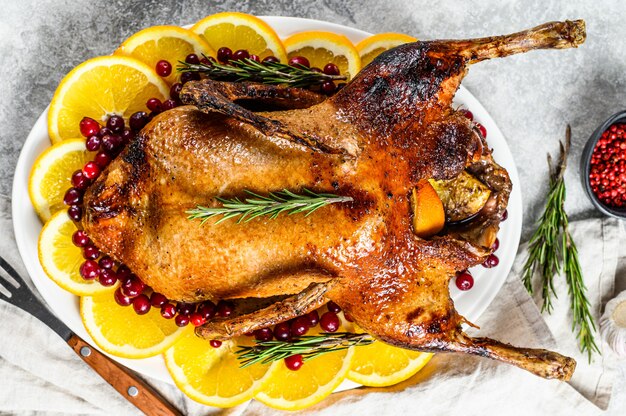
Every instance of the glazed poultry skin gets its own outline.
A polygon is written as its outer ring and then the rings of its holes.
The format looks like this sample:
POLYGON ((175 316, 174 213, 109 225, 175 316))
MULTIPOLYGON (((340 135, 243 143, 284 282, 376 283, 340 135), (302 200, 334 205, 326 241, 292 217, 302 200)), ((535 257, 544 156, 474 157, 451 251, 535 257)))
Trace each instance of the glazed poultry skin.
POLYGON ((236 313, 232 318, 211 321, 195 330, 200 337, 224 339, 302 315, 332 299, 364 329, 386 343, 417 350, 464 352, 509 362, 546 378, 570 379, 576 361, 547 350, 517 348, 489 339, 467 337, 461 329, 464 318, 456 312, 447 287, 455 272, 481 263, 489 253, 512 187, 507 172, 493 161, 487 144, 469 120, 450 106, 470 63, 538 48, 574 48, 585 40, 584 21, 551 22, 513 35, 472 40, 419 42, 403 45, 380 55, 334 96, 325 100, 313 93, 284 87, 203 80, 186 84, 180 98, 189 105, 170 110, 154 118, 86 192, 83 228, 102 251, 127 264, 146 284, 173 300, 190 302, 227 299, 268 298, 276 300, 261 309, 236 313), (440 234, 428 239, 417 238, 412 228, 411 191, 421 179, 453 179, 466 170, 491 189, 487 204, 472 220, 461 225, 449 224, 440 234), (217 224, 217 218, 202 223, 188 219, 186 211, 197 206, 219 206, 216 197, 245 197, 244 189, 261 195, 285 189, 296 192, 306 189, 352 197, 352 202, 328 205, 310 215, 281 215, 275 219, 260 217, 242 225, 231 219, 217 224), (237 102, 278 103, 282 111, 251 112, 237 102))

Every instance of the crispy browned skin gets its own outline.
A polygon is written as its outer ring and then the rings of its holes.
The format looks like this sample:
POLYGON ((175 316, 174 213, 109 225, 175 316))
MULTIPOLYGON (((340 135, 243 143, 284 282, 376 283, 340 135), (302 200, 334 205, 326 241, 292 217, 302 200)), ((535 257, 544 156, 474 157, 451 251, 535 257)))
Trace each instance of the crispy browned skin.
POLYGON ((148 284, 171 299, 189 301, 264 297, 304 293, 273 307, 228 320, 208 323, 197 332, 206 337, 227 337, 303 313, 308 308, 297 299, 310 299, 309 305, 319 304, 319 297, 304 290, 333 284, 326 294, 352 316, 361 327, 387 343, 424 351, 453 351, 479 355, 508 362, 546 378, 570 379, 575 361, 549 351, 517 348, 491 340, 468 338, 461 330, 462 317, 456 312, 447 287, 454 272, 480 263, 489 252, 511 189, 508 173, 494 162, 486 145, 467 119, 449 107, 469 63, 533 49, 575 47, 584 40, 584 22, 553 22, 511 36, 464 41, 418 42, 404 45, 382 54, 334 97, 306 109, 293 92, 278 87, 242 86, 206 81, 187 83, 181 95, 185 102, 196 105, 174 109, 156 117, 88 190, 85 196, 86 214, 82 224, 99 248, 125 263, 148 284), (416 183, 423 178, 453 178, 466 168, 492 189, 491 199, 479 215, 466 225, 449 227, 440 235, 426 241, 413 235, 409 196, 416 183), (327 206, 310 216, 281 214, 277 219, 259 218, 243 225, 230 220, 217 224, 212 219, 204 225, 187 219, 184 211, 199 205, 216 205, 215 197, 244 196, 243 189, 262 194, 283 189, 297 191, 305 188, 352 197, 354 202, 327 206), (233 101, 259 97, 279 96, 284 107, 292 100, 295 110, 253 114, 233 101))

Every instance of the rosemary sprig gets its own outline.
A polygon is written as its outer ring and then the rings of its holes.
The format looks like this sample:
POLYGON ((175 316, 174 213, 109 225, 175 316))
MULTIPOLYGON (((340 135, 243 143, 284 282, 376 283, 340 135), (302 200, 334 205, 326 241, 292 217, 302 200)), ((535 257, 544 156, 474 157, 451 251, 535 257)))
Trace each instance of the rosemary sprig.
POLYGON ((565 143, 560 142, 560 152, 558 164, 555 168, 549 154, 548 159, 550 178, 550 188, 545 210, 539 221, 539 226, 533 234, 529 243, 529 256, 523 268, 522 280, 529 293, 533 294, 532 277, 538 268, 542 279, 542 293, 543 303, 542 310, 550 313, 552 309, 551 296, 556 297, 553 281, 555 275, 563 271, 567 283, 571 309, 573 314, 572 331, 576 333, 581 352, 586 352, 590 362, 594 351, 599 352, 593 333, 596 329, 594 319, 590 311, 590 304, 586 296, 586 290, 578 257, 578 251, 569 231, 569 219, 564 207, 566 192, 564 177, 571 141, 571 127, 567 125, 565 143))
POLYGON ((239 217, 236 223, 248 222, 260 216, 270 216, 270 219, 274 219, 280 214, 285 212, 291 215, 298 213, 306 213, 305 217, 311 214, 316 210, 330 204, 354 201, 352 197, 339 196, 332 194, 316 193, 305 188, 301 196, 286 189, 282 191, 271 193, 267 196, 262 196, 248 190, 244 191, 253 197, 242 200, 238 198, 224 199, 219 197, 215 198, 222 203, 222 207, 212 207, 198 206, 194 209, 186 211, 189 220, 201 219, 203 225, 208 220, 216 216, 223 215, 215 224, 219 223, 228 219, 239 217))
POLYGON ((210 79, 236 82, 243 81, 258 82, 268 84, 285 84, 294 87, 299 87, 303 88, 321 84, 326 81, 339 81, 348 79, 345 75, 330 75, 315 71, 302 66, 297 67, 275 62, 261 63, 246 58, 246 59, 234 61, 231 60, 229 65, 217 63, 218 62, 207 64, 203 63, 195 64, 180 61, 176 71, 183 72, 197 72, 205 75, 210 79))
POLYGON ((270 341, 257 342, 254 346, 238 346, 239 348, 235 353, 240 363, 240 367, 244 368, 257 363, 266 364, 289 357, 296 354, 301 354, 304 362, 327 353, 346 349, 353 346, 361 346, 371 344, 374 340, 369 334, 365 333, 356 334, 356 333, 343 332, 329 333, 323 332, 318 335, 310 336, 303 336, 292 342, 274 340, 270 341))

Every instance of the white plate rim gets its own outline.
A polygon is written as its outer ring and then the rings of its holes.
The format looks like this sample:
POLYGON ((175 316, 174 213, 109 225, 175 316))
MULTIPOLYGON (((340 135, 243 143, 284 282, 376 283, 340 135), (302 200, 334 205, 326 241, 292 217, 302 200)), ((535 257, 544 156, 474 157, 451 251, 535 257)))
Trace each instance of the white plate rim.
MULTIPOLYGON (((36 236, 42 226, 30 202, 28 195, 28 178, 32 164, 37 156, 50 145, 47 130, 47 117, 48 107, 36 121, 23 146, 15 170, 12 193, 12 215, 16 241, 20 255, 29 274, 37 289, 52 311, 69 326, 72 331, 91 344, 97 347, 83 326, 78 313, 78 298, 57 286, 46 276, 38 260, 36 236)), ((475 286, 471 291, 461 292, 451 284, 451 293, 458 311, 470 320, 475 320, 481 315, 498 293, 512 267, 519 243, 522 223, 522 202, 519 177, 511 152, 502 134, 494 121, 486 110, 468 90, 461 86, 455 97, 455 104, 468 108, 474 113, 475 119, 484 125, 488 132, 488 142, 494 149, 494 157, 509 173, 513 186, 508 206, 509 220, 502 223, 499 236, 503 236, 499 250, 500 263, 497 268, 486 270, 480 266, 472 269, 475 279, 475 286)), ((278 16, 259 16, 274 28, 282 39, 294 33, 307 30, 325 30, 346 35, 351 41, 356 42, 372 34, 367 32, 337 24, 318 20, 278 16)), ((127 359, 108 355, 116 361, 142 374, 170 384, 174 384, 166 368, 161 355, 144 359, 127 359)), ((359 386, 355 383, 346 381, 337 390, 343 390, 359 386)))

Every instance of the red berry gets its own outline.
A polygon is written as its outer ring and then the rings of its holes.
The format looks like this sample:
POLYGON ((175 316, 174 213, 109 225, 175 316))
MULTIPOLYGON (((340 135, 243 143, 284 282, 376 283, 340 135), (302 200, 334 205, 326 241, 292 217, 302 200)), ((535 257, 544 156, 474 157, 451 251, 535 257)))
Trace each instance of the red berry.
POLYGON ((499 264, 499 260, 497 256, 494 254, 490 254, 487 258, 482 264, 485 268, 491 268, 495 267, 499 264))
POLYGON ((134 298, 132 302, 134 311, 139 315, 143 315, 147 313, 148 313, 151 308, 151 306, 149 298, 144 294, 140 294, 140 295, 134 298))
POLYGON ((476 123, 477 128, 479 129, 481 134, 483 138, 487 138, 487 133, 486 129, 482 124, 478 123, 476 123))
POLYGON ((253 334, 256 340, 261 342, 268 341, 272 340, 273 336, 273 334, 271 328, 268 327, 255 330, 253 334))
POLYGON ((274 327, 274 329, 273 334, 276 339, 280 341, 286 341, 286 340, 290 339, 291 335, 290 330, 290 326, 287 322, 283 322, 278 324, 274 327))
POLYGON ((230 302, 224 301, 219 301, 216 307, 216 314, 221 317, 227 317, 231 315, 234 309, 234 305, 230 302))
POLYGON ((217 348, 221 347, 222 343, 222 341, 216 340, 211 340, 210 343, 211 347, 216 348, 217 348))
POLYGON ((129 306, 132 302, 132 298, 129 297, 125 295, 121 292, 121 288, 118 287, 115 291, 114 294, 114 298, 117 303, 121 306, 129 306))
POLYGON ((249 57, 249 59, 258 63, 262 62, 261 61, 259 56, 254 54, 251 54, 249 57))
POLYGON ((193 64, 199 64, 200 62, 200 61, 199 57, 195 54, 190 54, 186 56, 185 61, 186 63, 193 64))
POLYGON ((190 321, 192 324, 193 325, 197 327, 203 325, 206 321, 204 317, 198 312, 195 312, 190 315, 190 321))
POLYGON ((181 302, 177 303, 177 310, 179 314, 188 316, 192 314, 192 313, 196 311, 196 305, 190 303, 181 302))
POLYGON ((79 124, 81 134, 85 137, 89 137, 95 135, 100 131, 101 127, 99 123, 95 120, 91 118, 87 117, 83 117, 79 124))
POLYGON ((87 245, 87 246, 83 248, 83 256, 85 259, 89 259, 94 260, 98 258, 100 254, 100 252, 98 248, 92 245, 87 245))
POLYGON ((157 98, 152 98, 148 99, 147 103, 146 101, 146 106, 149 110, 153 112, 157 112, 161 111, 161 105, 162 105, 161 101, 157 98))
POLYGON ((176 107, 177 105, 177 104, 174 100, 170 99, 168 99, 163 102, 161 106, 161 110, 164 111, 170 110, 176 107))
POLYGON ((330 312, 337 313, 341 312, 341 307, 334 302, 333 301, 329 301, 326 306, 327 306, 327 308, 330 312))
POLYGON ((93 260, 87 260, 82 263, 79 269, 79 273, 83 279, 88 280, 93 280, 99 277, 101 271, 97 263, 93 260))
POLYGON ((183 84, 187 83, 187 82, 195 80, 199 80, 200 78, 198 73, 190 72, 183 72, 182 76, 181 74, 180 82, 183 84))
POLYGON ((499 247, 499 240, 500 239, 496 238, 491 248, 493 252, 497 251, 499 247))
POLYGON ((502 215, 501 220, 502 221, 506 221, 508 217, 508 210, 505 210, 502 215))
POLYGON ((148 121, 148 116, 146 112, 140 111, 132 114, 129 120, 129 124, 131 129, 136 132, 140 131, 147 123, 148 121))
POLYGON ((140 280, 135 277, 130 277, 123 281, 121 287, 122 293, 125 295, 133 298, 138 296, 144 291, 145 285, 140 280))
POLYGON ((298 337, 306 334, 310 327, 310 322, 309 317, 305 315, 294 319, 291 323, 290 327, 290 331, 292 335, 298 337))
POLYGON ((174 317, 176 314, 176 309, 174 305, 170 303, 167 303, 162 306, 161 307, 161 316, 166 319, 170 319, 174 317))
POLYGON ((289 370, 295 371, 299 370, 302 366, 303 364, 303 360, 302 355, 298 354, 297 354, 284 358, 284 360, 285 364, 289 370))
POLYGON ((266 57, 262 60, 262 63, 278 63, 281 61, 276 57, 271 55, 266 57))
POLYGON ((320 319, 320 327, 326 332, 335 332, 339 329, 340 323, 339 318, 337 314, 329 311, 323 314, 320 319))
POLYGON ((232 55, 232 51, 230 48, 226 47, 222 47, 218 49, 217 54, 217 58, 220 62, 225 63, 226 63, 231 59, 232 55))
POLYGON ((350 322, 354 322, 354 320, 348 313, 344 312, 344 317, 346 321, 350 322))
POLYGON ((86 149, 89 151, 96 151, 100 148, 101 142, 101 138, 97 135, 93 135, 89 137, 88 137, 86 141, 86 149))
POLYGON ((198 306, 198 311, 205 320, 209 320, 215 316, 215 304, 214 304, 210 301, 205 301, 198 306))
POLYGON ((156 65, 155 68, 157 74, 162 77, 166 77, 170 75, 172 71, 172 67, 171 63, 166 60, 159 60, 156 65))
POLYGON ((81 206, 73 205, 68 208, 68 214, 69 218, 73 220, 74 222, 78 222, 81 220, 82 216, 82 210, 81 206))
POLYGON ((460 110, 463 115, 471 121, 474 119, 473 113, 469 110, 465 109, 461 110, 460 110))
POLYGON ((71 188, 66 191, 66 192, 63 200, 66 205, 76 205, 81 203, 82 201, 82 196, 83 198, 82 192, 75 188, 71 188))
POLYGON ((83 170, 76 170, 72 175, 71 180, 73 187, 81 191, 84 191, 88 186, 90 182, 84 175, 82 171, 83 170))
POLYGON ((231 59, 235 61, 246 59, 248 59, 250 56, 249 52, 247 50, 243 50, 241 49, 234 52, 231 59))
POLYGON ((323 72, 328 75, 339 75, 340 73, 340 71, 337 65, 333 63, 329 63, 325 65, 323 69, 323 72))
POLYGON ((474 283, 474 280, 471 274, 467 270, 465 271, 457 272, 455 281, 456 285, 459 290, 466 291, 472 288, 474 283))
POLYGON ((336 89, 336 87, 333 81, 326 81, 322 83, 320 87, 322 92, 328 95, 332 94, 336 89))
POLYGON ((99 152, 98 152, 94 158, 94 162, 101 168, 105 168, 112 161, 111 156, 105 152, 101 151, 99 152))
POLYGON ((97 135, 100 138, 105 137, 103 136, 114 134, 113 131, 106 127, 102 127, 104 128, 101 128, 97 135))
POLYGON ((90 244, 90 240, 85 231, 81 230, 78 230, 73 233, 72 237, 72 241, 75 246, 80 247, 84 247, 90 244))
POLYGON ((309 68, 310 66, 309 60, 305 57, 301 56, 296 56, 291 58, 290 58, 288 62, 288 65, 297 67, 298 66, 309 68))
POLYGON ((179 101, 180 99, 180 93, 182 89, 182 84, 178 82, 172 85, 170 89, 170 96, 172 100, 179 101))
POLYGON ((109 269, 102 269, 101 267, 101 273, 98 279, 99 283, 103 286, 108 287, 113 286, 118 280, 116 273, 113 270, 109 269))
POLYGON ((315 327, 319 322, 319 315, 317 311, 318 310, 316 310, 309 312, 307 315, 309 322, 310 327, 315 327))
POLYGON ((180 327, 183 327, 189 324, 190 320, 188 316, 179 314, 180 315, 176 315, 175 320, 176 325, 180 327))
POLYGON ((97 177, 100 173, 101 172, 100 168, 95 162, 91 161, 87 162, 83 168, 83 172, 85 176, 89 179, 93 179, 97 177))
POLYGON ((117 271, 118 277, 121 281, 125 281, 126 280, 131 276, 131 271, 126 265, 122 264, 118 267, 117 271))
POLYGON ((113 115, 108 118, 106 126, 108 128, 113 132, 118 134, 122 132, 125 128, 125 124, 124 120, 121 116, 115 115, 113 115))

